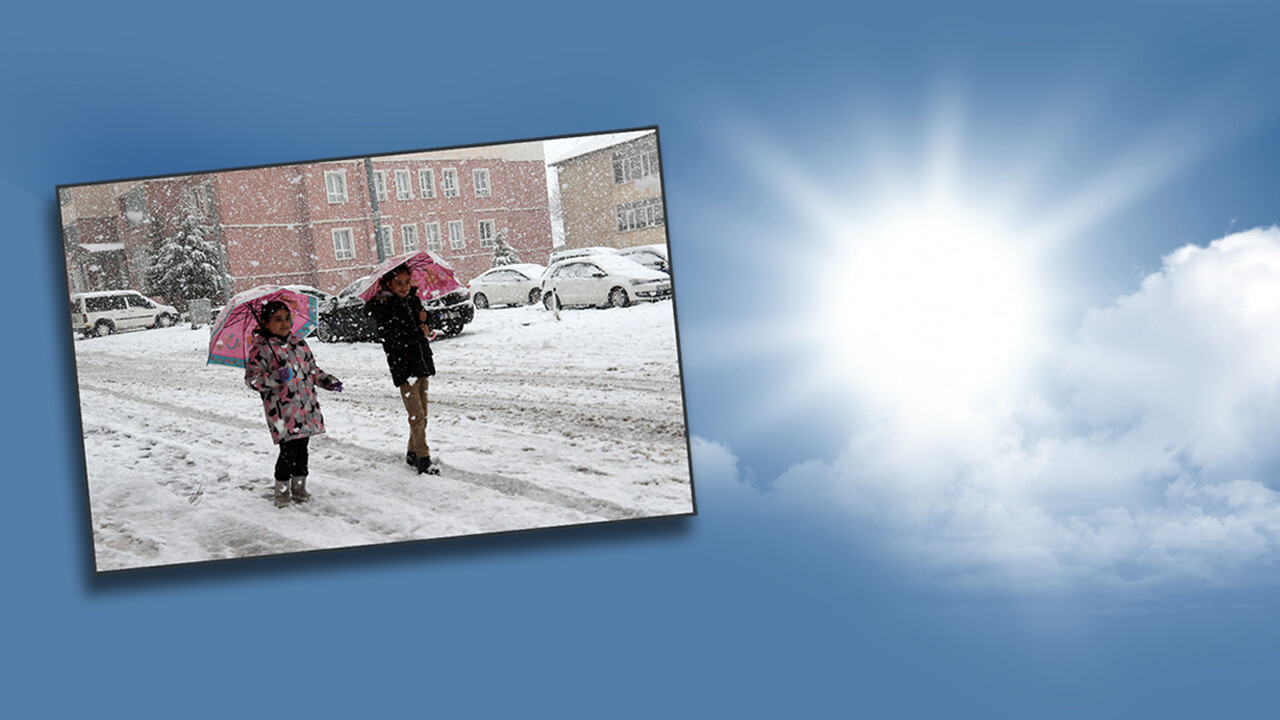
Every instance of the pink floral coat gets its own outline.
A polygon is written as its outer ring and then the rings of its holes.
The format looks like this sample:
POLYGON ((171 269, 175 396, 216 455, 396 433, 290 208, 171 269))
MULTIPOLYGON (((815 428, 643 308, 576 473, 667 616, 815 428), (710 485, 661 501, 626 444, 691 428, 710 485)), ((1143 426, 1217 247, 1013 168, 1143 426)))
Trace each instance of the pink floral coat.
POLYGON ((292 336, 285 340, 271 335, 256 335, 249 350, 245 368, 245 384, 259 393, 262 399, 267 422, 274 443, 325 433, 323 418, 317 396, 316 385, 329 390, 338 379, 316 367, 314 357, 304 339, 292 336), (292 368, 292 377, 283 383, 276 373, 283 367, 292 368))

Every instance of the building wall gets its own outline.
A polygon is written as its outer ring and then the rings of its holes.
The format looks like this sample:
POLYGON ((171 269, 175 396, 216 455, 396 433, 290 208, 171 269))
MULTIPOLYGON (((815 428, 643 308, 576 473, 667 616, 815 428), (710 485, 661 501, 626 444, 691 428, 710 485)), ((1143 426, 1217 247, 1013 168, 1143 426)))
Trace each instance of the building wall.
POLYGON ((618 183, 614 181, 613 152, 635 148, 656 151, 656 137, 649 135, 562 161, 556 164, 561 195, 565 235, 565 248, 600 246, 617 248, 666 243, 665 207, 662 225, 618 231, 617 208, 637 201, 656 200, 660 203, 662 196, 660 173, 618 183))
MULTIPOLYGON (((334 293, 366 274, 380 261, 376 227, 387 229, 386 255, 405 251, 405 225, 415 228, 419 248, 427 249, 427 223, 437 223, 441 239, 439 254, 453 266, 463 284, 492 265, 493 247, 481 244, 479 221, 489 221, 525 261, 544 262, 553 242, 541 142, 371 158, 372 170, 385 172, 388 191, 384 200, 371 202, 365 159, 356 159, 223 172, 145 181, 69 188, 69 201, 63 207, 64 223, 75 237, 125 244, 119 262, 129 266, 120 274, 137 289, 142 289, 141 270, 146 266, 157 231, 169 232, 179 227, 183 197, 196 196, 214 228, 210 238, 222 246, 232 294, 262 284, 306 284, 334 293), (346 191, 344 201, 330 203, 325 173, 341 173, 346 191), (333 231, 350 231, 350 257, 338 256, 333 231), (457 195, 445 196, 442 172, 448 167, 457 172, 457 195), (452 247, 448 234, 449 221, 462 222, 463 247, 452 247), (409 197, 398 197, 394 171, 409 172, 409 197), (489 196, 478 196, 473 170, 488 171, 489 196), (435 196, 423 197, 419 170, 431 169, 435 196), (145 206, 144 214, 126 213, 126 206, 145 206)), ((79 258, 68 248, 68 274, 73 286, 86 284, 79 258)))
POLYGON ((433 223, 439 228, 441 244, 439 254, 454 267, 459 280, 464 283, 492 266, 494 245, 483 245, 480 236, 480 221, 487 220, 525 262, 545 262, 552 245, 549 205, 540 142, 523 144, 374 158, 373 169, 386 173, 387 200, 379 202, 381 226, 390 231, 392 255, 404 251, 404 226, 415 228, 419 249, 427 249, 427 225, 433 223), (395 170, 407 171, 410 179, 410 197, 403 199, 398 196, 395 178, 395 170), (447 168, 455 171, 458 179, 456 197, 446 197, 442 176, 447 168), (474 173, 478 170, 488 170, 490 196, 478 197, 474 173), (462 222, 463 245, 459 248, 452 247, 448 233, 449 221, 462 222), (434 181, 434 197, 423 197, 420 170, 430 170, 434 181))
MULTIPOLYGON (((238 292, 263 284, 305 284, 332 291, 342 288, 342 269, 357 267, 359 258, 341 263, 333 262, 333 255, 316 246, 316 202, 325 203, 323 171, 319 173, 319 191, 307 166, 283 166, 213 174, 214 198, 218 221, 216 233, 225 249, 227 270, 238 292)), ((353 246, 359 246, 355 239, 367 233, 362 229, 368 222, 366 210, 360 202, 351 202, 349 188, 348 202, 333 211, 326 210, 318 219, 329 221, 325 227, 340 225, 352 228, 353 246)), ((327 169, 342 170, 350 177, 357 163, 323 163, 327 169)))

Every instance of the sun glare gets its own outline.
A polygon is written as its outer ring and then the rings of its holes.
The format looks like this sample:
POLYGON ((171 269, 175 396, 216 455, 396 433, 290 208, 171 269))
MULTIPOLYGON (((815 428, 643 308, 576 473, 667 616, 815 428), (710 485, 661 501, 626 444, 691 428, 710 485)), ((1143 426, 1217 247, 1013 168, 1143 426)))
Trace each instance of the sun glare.
POLYGON ((899 203, 880 212, 868 222, 856 219, 843 231, 841 257, 827 274, 830 315, 822 321, 839 346, 838 358, 852 382, 886 402, 917 412, 939 414, 964 409, 997 393, 1019 373, 1030 346, 1036 308, 1032 263, 998 218, 962 208, 958 203, 941 200, 899 203))

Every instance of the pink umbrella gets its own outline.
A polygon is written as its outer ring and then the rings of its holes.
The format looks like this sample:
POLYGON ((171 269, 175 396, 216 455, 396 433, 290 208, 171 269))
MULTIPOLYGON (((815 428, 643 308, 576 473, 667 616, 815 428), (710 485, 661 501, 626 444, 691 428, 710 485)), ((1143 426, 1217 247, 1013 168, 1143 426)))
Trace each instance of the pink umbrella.
POLYGON ((211 335, 207 364, 219 364, 244 368, 249 347, 252 343, 252 332, 258 327, 263 305, 273 300, 284 302, 289 307, 292 318, 291 333, 302 338, 315 327, 318 321, 318 299, 305 293, 271 285, 264 285, 236 294, 220 312, 211 335))
POLYGON ((426 250, 418 250, 389 258, 374 268, 370 276, 371 284, 360 293, 360 297, 367 302, 379 291, 381 277, 400 265, 407 265, 411 273, 411 283, 418 288, 418 297, 424 301, 434 299, 463 287, 457 280, 451 266, 436 254, 426 250))

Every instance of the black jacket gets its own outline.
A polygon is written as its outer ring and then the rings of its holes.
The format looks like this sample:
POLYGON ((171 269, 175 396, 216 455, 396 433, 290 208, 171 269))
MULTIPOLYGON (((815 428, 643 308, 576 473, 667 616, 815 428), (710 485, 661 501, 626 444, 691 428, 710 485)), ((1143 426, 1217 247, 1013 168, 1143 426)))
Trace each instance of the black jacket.
POLYGON ((382 343, 394 384, 398 387, 405 384, 413 377, 426 377, 436 374, 431 349, 422 329, 425 325, 418 321, 423 307, 416 294, 416 289, 411 289, 410 294, 402 299, 383 289, 365 304, 364 311, 375 321, 377 333, 382 343))

